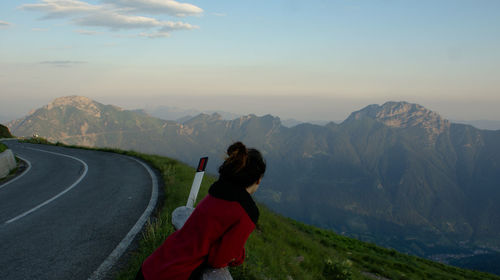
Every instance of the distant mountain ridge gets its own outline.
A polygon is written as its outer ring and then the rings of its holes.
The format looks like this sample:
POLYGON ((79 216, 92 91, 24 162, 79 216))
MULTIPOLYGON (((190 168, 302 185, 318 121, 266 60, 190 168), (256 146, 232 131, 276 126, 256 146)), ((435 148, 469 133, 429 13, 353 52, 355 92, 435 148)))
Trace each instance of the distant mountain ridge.
POLYGON ((70 143, 78 143, 82 145, 94 145, 104 135, 108 138, 107 142, 120 141, 115 144, 119 146, 121 142, 119 138, 128 133, 137 133, 146 130, 153 130, 163 128, 170 124, 175 126, 175 123, 153 118, 142 112, 129 111, 113 105, 105 105, 94 101, 88 98, 79 96, 69 96, 55 99, 54 101, 42 107, 31 112, 27 117, 8 123, 8 127, 18 136, 30 136, 34 134, 38 134, 46 137, 52 140, 70 143))
POLYGON ((290 128, 283 126, 279 118, 269 115, 259 117, 254 115, 243 116, 232 120, 224 120, 220 114, 201 114, 182 123, 162 120, 140 113, 125 110, 79 97, 65 97, 37 110, 25 118, 8 124, 12 132, 19 136, 29 136, 36 133, 53 141, 92 146, 109 146, 174 157, 193 165, 201 155, 210 156, 210 169, 213 173, 223 158, 221 152, 233 141, 242 140, 249 146, 259 148, 267 159, 269 168, 258 198, 277 211, 296 219, 418 255, 428 256, 462 248, 487 248, 500 251, 500 206, 497 202, 500 198, 500 131, 480 130, 468 125, 450 123, 438 114, 419 105, 405 102, 388 102, 382 105, 370 105, 353 113, 341 124, 331 122, 323 126, 304 123, 290 128))
POLYGON ((237 118, 241 116, 241 115, 236 114, 228 112, 218 111, 201 111, 194 109, 183 109, 178 107, 170 106, 150 106, 143 110, 154 117, 166 120, 171 120, 176 121, 181 123, 194 117, 200 114, 211 114, 216 113, 220 115, 224 119, 228 120, 237 118))
POLYGON ((470 121, 462 120, 455 120, 454 123, 459 123, 471 125, 475 127, 480 129, 493 130, 500 130, 500 120, 468 120, 470 121))

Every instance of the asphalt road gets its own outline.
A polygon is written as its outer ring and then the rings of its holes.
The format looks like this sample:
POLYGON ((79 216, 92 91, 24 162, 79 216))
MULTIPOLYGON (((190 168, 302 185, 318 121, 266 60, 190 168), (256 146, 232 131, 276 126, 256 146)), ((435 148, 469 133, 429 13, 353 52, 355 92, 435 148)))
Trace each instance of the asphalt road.
POLYGON ((29 162, 30 168, 18 178, 0 186, 0 279, 16 280, 21 279, 102 279, 127 247, 140 229, 156 204, 157 184, 155 175, 146 165, 131 157, 110 153, 42 145, 23 144, 15 141, 4 141, 15 154, 29 162))

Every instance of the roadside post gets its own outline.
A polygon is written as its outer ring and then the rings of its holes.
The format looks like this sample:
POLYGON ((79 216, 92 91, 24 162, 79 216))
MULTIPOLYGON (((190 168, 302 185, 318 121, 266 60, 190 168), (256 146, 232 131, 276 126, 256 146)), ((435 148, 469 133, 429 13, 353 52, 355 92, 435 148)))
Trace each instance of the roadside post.
POLYGON ((196 200, 201 184, 205 171, 208 159, 208 157, 202 157, 204 158, 200 158, 200 159, 196 173, 193 181, 188 200, 186 206, 189 207, 193 207, 196 201, 196 200))
POLYGON ((201 184, 205 171, 208 160, 208 157, 202 157, 200 159, 191 188, 189 196, 187 201, 186 206, 182 206, 175 209, 172 213, 172 223, 175 229, 178 230, 182 227, 189 217, 194 210, 194 206, 201 184))

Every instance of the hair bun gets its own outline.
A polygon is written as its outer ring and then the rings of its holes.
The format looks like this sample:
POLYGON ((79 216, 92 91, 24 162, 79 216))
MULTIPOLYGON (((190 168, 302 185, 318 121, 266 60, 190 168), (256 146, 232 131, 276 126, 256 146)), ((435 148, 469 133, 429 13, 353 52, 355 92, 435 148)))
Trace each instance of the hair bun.
POLYGON ((228 156, 230 157, 234 155, 247 155, 248 153, 246 146, 241 142, 236 142, 234 143, 228 147, 227 152, 228 156))
POLYGON ((228 157, 226 161, 232 165, 233 167, 234 172, 237 172, 244 168, 246 165, 247 160, 248 156, 248 151, 245 145, 241 142, 236 142, 234 143, 228 147, 227 151, 228 157))

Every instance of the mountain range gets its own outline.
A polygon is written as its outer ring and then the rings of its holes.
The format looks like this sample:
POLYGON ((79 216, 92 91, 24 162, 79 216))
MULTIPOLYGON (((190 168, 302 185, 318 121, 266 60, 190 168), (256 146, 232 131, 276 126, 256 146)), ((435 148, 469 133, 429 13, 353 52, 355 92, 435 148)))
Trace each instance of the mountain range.
POLYGON ((207 114, 211 114, 216 113, 220 115, 224 119, 234 119, 240 117, 241 115, 236 114, 228 112, 220 111, 201 111, 194 109, 184 109, 174 106, 148 106, 143 110, 152 116, 158 118, 166 120, 172 120, 181 123, 190 119, 197 115, 204 113, 207 114))
POLYGON ((498 120, 457 120, 453 122, 459 123, 468 124, 481 129, 492 130, 500 130, 500 121, 498 120))
MULTIPOLYGON (((240 117, 243 115, 222 111, 213 111, 215 110, 202 111, 194 109, 183 109, 178 107, 172 106, 149 106, 142 110, 151 116, 165 120, 170 120, 175 121, 179 123, 183 123, 187 121, 200 114, 206 114, 210 115, 214 114, 220 115, 222 119, 227 120, 232 120, 240 117)), ((295 126, 299 124, 307 122, 309 123, 323 125, 329 122, 327 121, 302 121, 291 118, 286 119, 280 121, 283 126, 290 127, 295 126)), ((490 124, 494 126, 494 123, 490 124)))
POLYGON ((420 256, 439 258, 460 255, 469 257, 478 252, 500 252, 500 155, 500 131, 481 130, 469 125, 452 123, 438 114, 419 105, 405 102, 388 102, 382 105, 370 105, 353 113, 340 124, 332 122, 322 125, 304 123, 291 127, 284 126, 278 117, 248 115, 226 121, 220 114, 200 114, 181 123, 152 117, 143 111, 128 111, 112 105, 104 105, 84 97, 72 96, 59 98, 21 119, 8 123, 11 132, 19 137, 37 134, 50 140, 71 144, 128 149, 174 157, 192 165, 202 156, 210 156, 209 171, 214 173, 223 159, 223 152, 231 142, 239 140, 262 151, 268 163, 268 170, 257 198, 271 208, 291 218, 420 256))

